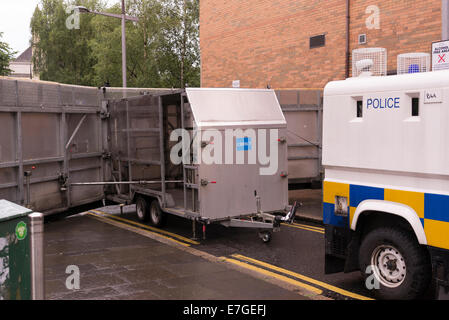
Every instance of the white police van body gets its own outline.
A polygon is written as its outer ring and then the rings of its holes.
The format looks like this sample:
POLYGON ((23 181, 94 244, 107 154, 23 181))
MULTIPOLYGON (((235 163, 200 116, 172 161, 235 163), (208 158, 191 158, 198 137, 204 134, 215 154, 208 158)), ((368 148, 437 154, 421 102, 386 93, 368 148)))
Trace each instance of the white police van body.
POLYGON ((378 297, 390 299, 415 298, 427 290, 433 275, 437 279, 440 296, 447 294, 448 283, 449 249, 449 71, 434 72, 382 77, 359 77, 329 83, 324 89, 323 138, 323 165, 325 169, 325 180, 323 184, 323 216, 326 229, 326 273, 361 271, 368 279, 372 273, 380 286, 375 291, 378 297), (440 267, 442 276, 438 276, 440 267))

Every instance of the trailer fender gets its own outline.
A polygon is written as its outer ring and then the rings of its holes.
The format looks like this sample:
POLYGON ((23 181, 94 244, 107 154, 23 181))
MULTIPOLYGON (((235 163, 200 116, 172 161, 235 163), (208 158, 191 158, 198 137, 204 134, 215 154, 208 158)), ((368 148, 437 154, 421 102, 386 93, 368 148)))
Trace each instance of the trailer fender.
POLYGON ((355 231, 357 226, 358 219, 364 212, 371 211, 384 212, 382 213, 390 214, 402 217, 409 223, 413 230, 418 240, 421 245, 427 245, 427 239, 424 230, 423 226, 419 217, 415 210, 408 206, 400 203, 393 202, 382 200, 366 200, 361 202, 357 208, 352 219, 351 225, 351 229, 355 231))

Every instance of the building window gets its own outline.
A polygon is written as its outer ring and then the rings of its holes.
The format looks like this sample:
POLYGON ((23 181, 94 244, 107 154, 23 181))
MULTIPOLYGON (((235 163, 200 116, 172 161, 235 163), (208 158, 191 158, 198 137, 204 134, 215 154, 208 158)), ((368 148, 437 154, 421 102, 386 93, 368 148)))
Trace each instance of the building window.
POLYGON ((419 116, 419 98, 412 98, 412 116, 415 117, 419 116))
POLYGON ((358 41, 359 45, 362 45, 367 43, 367 38, 366 34, 360 34, 358 37, 358 41))
POLYGON ((325 46, 325 34, 321 34, 323 35, 313 36, 315 37, 310 37, 310 49, 321 47, 325 46))
POLYGON ((362 118, 363 116, 363 102, 362 100, 358 100, 357 103, 357 118, 362 118))
POLYGON ((397 70, 388 70, 387 72, 387 76, 397 75, 397 70))

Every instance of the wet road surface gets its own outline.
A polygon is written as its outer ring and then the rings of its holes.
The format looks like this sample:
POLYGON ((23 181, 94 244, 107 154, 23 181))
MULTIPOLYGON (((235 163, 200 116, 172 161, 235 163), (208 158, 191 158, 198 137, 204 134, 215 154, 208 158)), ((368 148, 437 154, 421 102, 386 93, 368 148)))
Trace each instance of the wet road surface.
POLYGON ((45 283, 46 299, 59 300, 99 299, 114 300, 130 299, 135 300, 254 300, 308 300, 307 295, 297 290, 290 290, 246 274, 215 261, 211 261, 141 235, 103 222, 88 216, 77 216, 46 224, 45 229, 45 283), (79 288, 76 288, 73 271, 66 272, 68 266, 76 266, 79 271, 79 288), (67 280, 69 285, 74 291, 67 288, 67 280))
MULTIPOLYGON (((125 228, 134 232, 143 232, 157 236, 158 241, 168 242, 180 246, 189 247, 225 261, 229 264, 238 266, 241 270, 248 271, 250 275, 270 278, 275 283, 291 283, 300 289, 312 290, 312 296, 318 293, 322 297, 340 300, 365 300, 374 298, 373 292, 365 288, 360 271, 347 274, 341 273, 330 275, 324 275, 324 229, 320 221, 322 217, 321 203, 322 195, 321 190, 306 190, 289 190, 289 201, 299 200, 304 204, 300 211, 301 218, 291 225, 282 225, 281 232, 273 234, 271 242, 266 244, 260 240, 257 229, 229 228, 216 224, 208 225, 206 231, 206 240, 202 239, 201 225, 197 224, 197 235, 200 239, 192 240, 192 222, 172 215, 167 216, 167 222, 163 228, 155 228, 148 223, 139 221, 136 214, 134 205, 124 207, 122 215, 119 206, 111 206, 89 211, 87 215, 100 221, 114 224, 116 229, 125 228)), ((124 264, 128 263, 127 259, 133 256, 134 251, 126 252, 126 246, 123 250, 124 264)), ((432 287, 424 298, 433 299, 432 287)), ((120 246, 121 240, 113 240, 112 245, 120 246)), ((50 223, 53 232, 59 232, 58 228, 50 223)), ((121 237, 125 244, 130 240, 121 237)), ((106 250, 112 250, 107 243, 106 250)), ((117 254, 115 259, 119 259, 121 254, 117 254)), ((89 256, 85 256, 87 266, 89 256)), ((273 295, 270 299, 278 299, 273 295)), ((75 244, 77 237, 73 236, 75 244)))
MULTIPOLYGON (((152 227, 147 223, 140 222, 137 218, 134 205, 127 207, 122 216, 118 207, 114 206, 91 211, 92 214, 100 216, 104 219, 109 219, 157 233, 178 242, 184 242, 198 250, 208 253, 217 257, 223 257, 242 262, 259 269, 254 272, 262 272, 267 271, 301 280, 306 284, 322 290, 324 296, 335 299, 365 299, 373 298, 372 293, 364 287, 360 272, 345 274, 324 275, 324 228, 319 224, 297 221, 292 225, 282 225, 281 232, 273 234, 271 242, 267 244, 263 243, 258 236, 258 231, 254 229, 228 228, 216 224, 208 225, 206 231, 206 240, 202 239, 192 242, 192 226, 190 221, 172 215, 168 215, 166 225, 160 229, 152 227)), ((197 236, 202 237, 201 228, 197 225, 197 236)))

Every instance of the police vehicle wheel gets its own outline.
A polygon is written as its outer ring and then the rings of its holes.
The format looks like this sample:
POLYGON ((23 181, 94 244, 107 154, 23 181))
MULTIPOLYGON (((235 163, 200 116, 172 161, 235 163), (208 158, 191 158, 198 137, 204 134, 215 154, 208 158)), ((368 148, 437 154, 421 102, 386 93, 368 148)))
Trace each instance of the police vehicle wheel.
POLYGON ((361 244, 359 254, 360 269, 365 279, 365 283, 368 289, 372 289, 376 297, 380 299, 393 300, 408 300, 417 298, 423 294, 429 286, 431 278, 431 268, 429 256, 427 252, 416 240, 409 232, 396 228, 378 228, 366 235, 361 244))
POLYGON ((156 199, 151 202, 150 209, 150 220, 151 224, 157 227, 162 227, 165 223, 166 218, 159 205, 159 201, 156 199))
POLYGON ((259 232, 259 236, 263 243, 269 243, 271 241, 272 237, 272 233, 269 231, 261 231, 263 232, 259 232))
POLYGON ((136 211, 138 219, 143 222, 148 221, 149 217, 149 205, 147 200, 143 197, 138 197, 136 201, 136 211))

